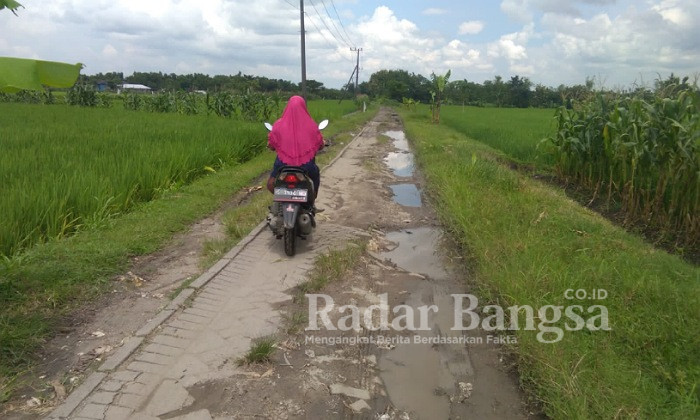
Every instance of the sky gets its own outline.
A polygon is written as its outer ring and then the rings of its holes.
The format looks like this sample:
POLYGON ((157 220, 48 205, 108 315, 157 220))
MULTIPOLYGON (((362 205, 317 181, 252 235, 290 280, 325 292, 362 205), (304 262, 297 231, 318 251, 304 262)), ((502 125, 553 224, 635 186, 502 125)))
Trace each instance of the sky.
MULTIPOLYGON (((580 84, 593 77, 597 86, 611 88, 653 85, 653 80, 671 74, 692 76, 700 74, 700 0, 394 0, 376 1, 354 0, 305 0, 307 77, 335 89, 349 81, 358 56, 351 49, 360 48, 360 81, 368 80, 371 74, 382 69, 401 69, 429 77, 430 73, 444 74, 449 68, 452 80, 466 80, 482 83, 499 75, 506 80, 515 75, 529 78, 533 83, 551 86, 580 84)), ((85 64, 83 74, 114 71, 125 73, 159 71, 166 73, 247 74, 300 82, 300 0, 19 0, 25 6, 14 15, 6 10, 0 11, 0 55, 85 64)))

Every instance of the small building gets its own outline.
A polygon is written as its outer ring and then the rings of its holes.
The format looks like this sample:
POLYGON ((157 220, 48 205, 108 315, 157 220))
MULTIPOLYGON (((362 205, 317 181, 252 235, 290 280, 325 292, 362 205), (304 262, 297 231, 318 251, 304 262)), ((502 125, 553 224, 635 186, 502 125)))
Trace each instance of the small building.
POLYGON ((118 86, 117 93, 127 92, 146 93, 150 93, 153 91, 150 87, 140 84, 135 84, 125 83, 118 86))
POLYGON ((99 92, 104 92, 108 90, 109 88, 108 82, 104 80, 101 80, 96 82, 96 90, 99 92))

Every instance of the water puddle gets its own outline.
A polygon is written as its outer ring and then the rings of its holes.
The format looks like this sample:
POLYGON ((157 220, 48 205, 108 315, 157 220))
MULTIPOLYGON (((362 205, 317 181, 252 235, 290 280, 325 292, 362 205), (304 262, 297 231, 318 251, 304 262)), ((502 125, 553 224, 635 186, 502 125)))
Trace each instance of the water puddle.
POLYGON ((413 154, 404 152, 390 152, 384 159, 386 165, 391 169, 395 176, 402 177, 412 177, 415 169, 414 165, 413 154))
POLYGON ((385 163, 393 172, 395 176, 402 177, 412 177, 415 169, 413 153, 410 152, 409 146, 403 131, 387 131, 384 134, 392 139, 394 147, 399 150, 396 152, 390 152, 384 159, 385 163))
POLYGON ((403 131, 394 130, 390 130, 383 133, 388 137, 390 137, 393 141, 395 147, 400 150, 406 152, 411 152, 409 147, 408 142, 403 131))
MULTIPOLYGON (((458 342, 461 331, 452 331, 454 302, 448 290, 449 276, 437 251, 440 247, 440 232, 431 228, 425 227, 387 234, 386 238, 399 245, 394 249, 380 254, 384 258, 388 258, 402 269, 428 276, 431 281, 423 281, 409 291, 405 304, 413 308, 436 304, 438 312, 428 312, 426 330, 410 332, 411 343, 400 343, 392 350, 386 352, 378 359, 381 376, 391 400, 396 407, 412 413, 411 418, 427 419, 438 418, 450 418, 454 413, 450 398, 460 393, 458 383, 474 373, 474 369, 468 357, 463 344, 441 344, 416 342, 417 337, 432 339, 442 337, 458 342)), ((420 313, 415 309, 415 325, 421 325, 420 313)))
POLYGON ((433 279, 443 280, 447 278, 448 274, 437 253, 440 246, 441 233, 435 229, 427 227, 420 227, 397 232, 391 232, 386 235, 386 239, 400 245, 391 251, 382 253, 382 257, 387 258, 404 270, 425 275, 433 279))
POLYGON ((422 207, 422 202, 420 192, 417 188, 415 184, 396 184, 390 186, 394 194, 393 200, 400 205, 408 207, 422 207))

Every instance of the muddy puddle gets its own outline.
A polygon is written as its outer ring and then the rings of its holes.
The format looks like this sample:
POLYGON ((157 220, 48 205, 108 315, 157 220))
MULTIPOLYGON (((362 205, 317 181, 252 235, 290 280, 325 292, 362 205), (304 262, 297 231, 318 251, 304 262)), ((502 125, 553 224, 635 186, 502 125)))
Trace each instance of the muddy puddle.
POLYGON ((437 418, 449 418, 452 414, 451 402, 460 397, 460 382, 466 384, 467 377, 474 373, 463 344, 450 344, 420 343, 421 338, 428 340, 438 337, 459 337, 461 332, 451 331, 453 323, 453 302, 446 283, 450 281, 450 276, 437 252, 440 248, 441 233, 435 228, 422 227, 414 229, 388 233, 386 239, 398 245, 390 251, 382 253, 381 257, 390 260, 400 268, 426 277, 426 281, 421 282, 408 290, 405 304, 416 309, 414 323, 423 330, 411 332, 410 343, 398 343, 394 349, 383 354, 379 360, 380 374, 392 403, 398 408, 414 414, 416 418, 424 419, 437 418), (428 312, 427 322, 421 321, 419 308, 435 305, 439 310, 428 312))
POLYGON ((407 271, 421 274, 434 279, 442 280, 447 279, 448 275, 444 265, 437 254, 440 244, 441 233, 436 229, 427 227, 418 227, 420 228, 409 229, 396 232, 390 232, 386 234, 386 239, 398 245, 393 250, 382 253, 382 257, 389 259, 403 269, 407 271))
MULTIPOLYGON (((401 338, 392 342, 393 346, 384 347, 378 357, 379 374, 392 405, 397 409, 408 413, 411 419, 464 418, 523 418, 517 384, 501 368, 501 360, 498 346, 491 343, 483 330, 464 331, 453 328, 457 325, 465 325, 461 309, 462 301, 457 303, 453 294, 468 294, 468 288, 458 269, 445 258, 449 244, 438 228, 425 226, 387 233, 384 239, 391 244, 375 256, 382 260, 388 260, 411 275, 386 278, 388 282, 397 282, 386 287, 399 293, 396 303, 405 307, 406 318, 412 319, 414 328, 396 332, 401 338)), ((385 155, 384 162, 397 178, 397 183, 389 186, 393 192, 393 201, 404 207, 423 207, 421 193, 416 184, 411 183, 416 171, 413 154, 403 131, 386 131, 385 135, 392 139, 394 150, 385 155)))
POLYGON ((388 154, 384 159, 385 164, 391 169, 395 176, 400 177, 412 177, 415 170, 414 156, 411 152, 403 131, 387 131, 384 134, 392 139, 393 145, 397 150, 388 154))
MULTIPOLYGON (((393 174, 397 177, 402 178, 409 178, 413 177, 415 172, 414 155, 410 150, 408 142, 403 131, 393 130, 382 133, 392 139, 393 145, 396 150, 388 153, 384 158, 384 162, 388 168, 392 170, 393 174)), ((401 183, 399 184, 389 185, 393 193, 393 200, 398 204, 407 207, 422 207, 422 202, 420 192, 415 184, 411 183, 401 183)))
POLYGON ((420 192, 415 184, 396 184, 389 186, 394 194, 393 199, 397 204, 407 207, 422 207, 422 201, 420 192))
POLYGON ((380 375, 392 404, 398 409, 408 412, 411 419, 456 418, 522 418, 522 411, 517 386, 501 368, 498 345, 490 344, 483 331, 464 331, 451 329, 457 325, 455 311, 456 303, 452 294, 466 293, 464 284, 457 271, 444 257, 446 244, 439 229, 431 227, 420 227, 386 234, 386 239, 395 245, 378 255, 382 259, 388 259, 402 269, 423 280, 399 285, 403 290, 402 303, 411 308, 416 330, 403 332, 404 340, 396 341, 393 349, 383 351, 378 359, 380 375), (422 314, 420 308, 434 308, 423 312, 427 315, 422 314))

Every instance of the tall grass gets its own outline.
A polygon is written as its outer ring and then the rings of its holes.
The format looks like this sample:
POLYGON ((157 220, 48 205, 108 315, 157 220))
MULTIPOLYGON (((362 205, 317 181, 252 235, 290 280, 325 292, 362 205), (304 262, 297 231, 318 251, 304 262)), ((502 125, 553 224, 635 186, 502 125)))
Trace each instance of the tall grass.
MULTIPOLYGON (((546 344, 536 341, 537 331, 515 330, 518 343, 511 349, 516 353, 521 382, 540 400, 547 416, 558 419, 585 418, 698 418, 698 384, 700 380, 700 335, 696 332, 700 321, 700 270, 677 257, 658 250, 569 199, 559 189, 536 181, 498 162, 497 151, 445 126, 430 124, 428 116, 403 112, 407 135, 414 146, 417 160, 424 173, 445 225, 462 245, 473 272, 472 281, 479 287, 481 304, 497 303, 504 307, 515 305, 545 306, 604 305, 609 313, 611 331, 567 331, 560 343, 546 344), (590 293, 595 289, 607 289, 608 297, 603 300, 571 300, 564 297, 567 289, 582 289, 590 293)), ((563 328, 564 318, 552 324, 563 328)))
POLYGON ((95 109, 60 106, 40 106, 17 104, 0 104, 0 215, 0 255, 11 255, 49 238, 61 238, 85 226, 116 214, 126 212, 137 203, 151 200, 164 191, 178 188, 202 174, 230 163, 246 161, 264 149, 266 134, 262 125, 201 116, 183 117, 178 115, 134 113, 116 109, 95 109))
POLYGON ((614 201, 619 203, 629 221, 641 221, 659 229, 679 233, 683 243, 690 245, 700 242, 700 127, 700 93, 687 89, 675 98, 656 98, 648 102, 641 98, 618 98, 599 95, 593 100, 573 110, 561 109, 557 112, 558 130, 550 139, 556 161, 556 168, 560 175, 584 186, 604 197, 609 205, 614 201))

